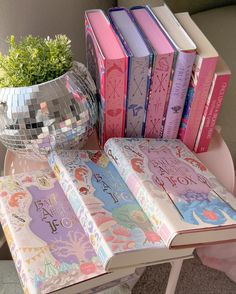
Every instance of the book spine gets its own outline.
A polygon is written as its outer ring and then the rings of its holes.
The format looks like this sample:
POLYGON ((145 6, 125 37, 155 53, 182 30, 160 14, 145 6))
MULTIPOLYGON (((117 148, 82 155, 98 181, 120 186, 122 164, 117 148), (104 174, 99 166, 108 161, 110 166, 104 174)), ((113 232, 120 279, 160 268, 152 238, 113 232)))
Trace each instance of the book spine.
POLYGON ((99 45, 99 41, 97 39, 87 16, 85 14, 85 24, 86 46, 86 52, 87 66, 96 84, 99 96, 99 139, 101 147, 109 137, 124 137, 125 123, 126 100, 127 92, 127 81, 128 57, 126 56, 120 59, 108 60, 103 55, 102 50, 99 45))
POLYGON ((192 71, 193 64, 195 57, 196 53, 195 51, 189 52, 185 52, 179 51, 178 54, 173 80, 173 82, 170 94, 168 107, 167 110, 164 128, 163 133, 163 139, 173 139, 177 138, 179 128, 186 96, 187 92, 192 71))
POLYGON ((174 52, 173 54, 160 54, 156 55, 152 74, 151 81, 149 101, 147 111, 145 129, 145 137, 154 138, 159 138, 161 133, 162 122, 165 108, 166 101, 168 97, 168 89, 172 67, 173 60, 174 56, 174 52))
POLYGON ((79 220, 85 232, 88 236, 91 243, 96 253, 104 267, 106 269, 108 262, 112 255, 112 254, 108 246, 94 220, 89 210, 83 200, 83 199, 77 189, 75 184, 63 165, 60 159, 57 155, 55 151, 49 154, 48 160, 49 164, 54 172, 71 206, 79 220))
POLYGON ((179 138, 187 145, 190 150, 193 150, 201 120, 209 91, 211 85, 217 62, 218 58, 217 57, 211 58, 203 58, 198 55, 195 60, 192 76, 189 87, 180 126, 179 133, 179 138))
POLYGON ((115 31, 119 38, 122 45, 125 49, 128 57, 128 66, 127 89, 126 111, 125 124, 125 137, 142 137, 144 132, 144 126, 146 114, 147 100, 149 92, 150 82, 150 71, 152 58, 152 54, 150 51, 149 56, 139 57, 135 57, 132 52, 122 33, 122 31, 119 26, 113 18, 112 13, 114 11, 125 11, 136 27, 135 22, 133 18, 128 9, 119 7, 108 9, 108 16, 113 27, 115 31))
POLYGON ((224 96, 227 89, 230 77, 230 74, 220 75, 216 74, 211 87, 207 102, 205 106, 204 112, 200 126, 194 149, 194 151, 198 153, 207 151, 209 146, 216 123, 221 107, 224 96))
POLYGON ((100 82, 102 83, 100 92, 102 101, 100 111, 102 110, 104 121, 99 122, 103 124, 102 142, 101 143, 102 146, 109 138, 114 137, 124 137, 125 121, 126 102, 127 90, 127 73, 128 59, 126 58, 116 60, 109 60, 105 61, 105 66, 104 79, 100 82))
POLYGON ((150 69, 149 71, 150 65, 149 67, 150 61, 150 56, 145 56, 147 57, 139 58, 131 57, 129 66, 128 89, 127 105, 126 120, 126 137, 142 137, 143 135, 144 128, 145 114, 149 89, 150 69))
POLYGON ((160 137, 161 139, 163 136, 164 126, 165 124, 166 116, 169 102, 170 94, 172 87, 174 75, 176 64, 178 54, 176 50, 174 53, 172 66, 171 71, 169 82, 168 86, 167 97, 164 108, 164 112, 163 114, 161 130, 160 137))
POLYGON ((160 209, 158 205, 153 205, 153 200, 150 194, 148 185, 151 183, 142 181, 132 169, 131 164, 125 156, 121 148, 114 143, 115 142, 110 140, 104 145, 104 150, 107 155, 111 161, 134 196, 152 224, 153 226, 153 230, 159 235, 166 245, 168 247, 171 241, 173 233, 167 228, 165 220, 166 220, 165 216, 162 209, 160 209))

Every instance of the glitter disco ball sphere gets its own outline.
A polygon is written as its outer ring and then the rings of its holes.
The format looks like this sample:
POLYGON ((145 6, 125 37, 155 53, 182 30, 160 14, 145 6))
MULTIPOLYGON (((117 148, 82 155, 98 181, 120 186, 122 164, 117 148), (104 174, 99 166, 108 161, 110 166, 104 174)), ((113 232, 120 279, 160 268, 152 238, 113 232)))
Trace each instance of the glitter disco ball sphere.
POLYGON ((8 149, 27 158, 38 160, 46 160, 46 156, 50 150, 57 148, 64 149, 69 149, 75 147, 81 148, 93 131, 97 120, 97 111, 96 88, 94 83, 89 73, 84 65, 74 61, 72 69, 56 79, 40 84, 26 87, 8 88, 4 88, 0 89, 0 140, 8 149))

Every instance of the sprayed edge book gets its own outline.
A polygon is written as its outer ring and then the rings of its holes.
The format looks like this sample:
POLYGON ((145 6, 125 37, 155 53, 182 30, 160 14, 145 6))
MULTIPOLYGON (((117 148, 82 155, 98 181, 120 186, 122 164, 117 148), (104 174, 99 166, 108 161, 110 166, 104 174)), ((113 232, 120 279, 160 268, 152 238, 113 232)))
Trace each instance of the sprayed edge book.
POLYGON ((145 131, 144 136, 151 138, 161 138, 163 131, 163 123, 168 103, 171 84, 175 62, 174 62, 177 52, 172 45, 148 8, 144 6, 135 6, 130 9, 130 11, 143 34, 144 37, 152 48, 154 56, 152 65, 152 69, 150 91, 146 118, 145 131))
POLYGON ((203 33, 192 19, 189 13, 176 13, 175 16, 197 46, 196 57, 194 62, 192 74, 188 90, 183 113, 180 126, 179 133, 178 137, 187 145, 190 150, 193 150, 196 139, 204 110, 205 105, 211 85, 219 57, 218 53, 203 33))
POLYGON ((150 83, 150 77, 153 54, 151 48, 144 39, 131 14, 128 9, 117 7, 108 10, 108 16, 114 29, 121 41, 126 51, 128 58, 128 77, 126 111, 125 136, 128 137, 143 137, 146 117, 146 111, 148 99, 150 83))
POLYGON ((179 128, 180 124, 188 88, 191 76, 193 64, 195 59, 196 53, 196 46, 166 4, 164 4, 159 6, 150 8, 149 9, 152 14, 155 18, 174 47, 177 51, 177 55, 175 63, 175 67, 168 105, 164 124, 163 135, 162 137, 165 139, 173 139, 177 138, 179 128))
POLYGON ((85 30, 87 67, 95 82, 98 90, 99 106, 99 133, 100 145, 102 146, 108 138, 116 136, 124 137, 125 127, 125 118, 127 91, 128 58, 128 57, 120 41, 112 27, 110 22, 102 10, 98 9, 85 11, 85 30))

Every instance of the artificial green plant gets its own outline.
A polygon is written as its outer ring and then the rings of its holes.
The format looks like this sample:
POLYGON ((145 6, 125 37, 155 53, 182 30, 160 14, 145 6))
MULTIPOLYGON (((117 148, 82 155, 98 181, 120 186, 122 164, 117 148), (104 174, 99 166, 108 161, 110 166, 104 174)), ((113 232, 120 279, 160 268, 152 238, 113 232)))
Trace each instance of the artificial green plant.
POLYGON ((56 35, 54 39, 50 38, 45 38, 30 36, 23 37, 17 44, 13 35, 7 41, 9 44, 9 49, 8 54, 4 55, 0 53, 0 87, 12 87, 29 86, 49 81, 60 76, 70 69, 72 65, 72 54, 70 40, 64 35, 56 35))

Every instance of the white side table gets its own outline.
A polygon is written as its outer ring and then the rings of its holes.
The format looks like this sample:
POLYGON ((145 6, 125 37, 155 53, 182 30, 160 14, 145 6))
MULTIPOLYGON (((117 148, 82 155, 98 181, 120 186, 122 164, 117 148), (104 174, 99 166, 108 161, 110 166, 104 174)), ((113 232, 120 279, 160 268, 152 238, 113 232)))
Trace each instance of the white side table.
MULTIPOLYGON (((223 140, 219 132, 215 131, 212 139, 210 147, 208 152, 199 154, 196 156, 201 160, 226 188, 233 192, 235 181, 235 176, 233 162, 229 150, 227 146, 223 140)), ((48 162, 39 162, 20 158, 15 154, 9 151, 8 150, 5 157, 4 170, 4 175, 10 175, 19 173, 24 172, 29 172, 33 170, 48 168, 48 162)), ((182 265, 183 260, 179 259, 171 262, 171 269, 167 286, 166 290, 166 294, 174 294, 178 280, 182 265)), ((90 137, 84 149, 99 149, 97 137, 95 133, 90 137)), ((4 242, 4 236, 0 241, 0 248, 4 242)), ((129 285, 131 289, 133 285, 129 285)))

